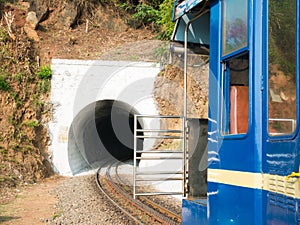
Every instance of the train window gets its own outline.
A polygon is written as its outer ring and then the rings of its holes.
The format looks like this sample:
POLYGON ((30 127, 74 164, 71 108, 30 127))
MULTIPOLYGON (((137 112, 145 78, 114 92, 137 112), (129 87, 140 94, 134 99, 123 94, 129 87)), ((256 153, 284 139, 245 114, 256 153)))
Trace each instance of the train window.
POLYGON ((296 0, 269 0, 268 37, 268 95, 268 131, 270 136, 288 135, 294 132, 296 121, 296 17, 296 0))
POLYGON ((248 116, 249 94, 249 53, 244 54, 230 58, 224 62, 225 67, 224 74, 223 91, 224 95, 224 99, 222 125, 223 123, 222 130, 223 134, 227 135, 234 134, 243 134, 247 132, 248 128, 248 116))
POLYGON ((223 6, 222 29, 222 54, 223 56, 233 52, 247 46, 248 45, 248 41, 247 37, 248 33, 248 27, 247 23, 248 19, 248 0, 223 0, 223 6))

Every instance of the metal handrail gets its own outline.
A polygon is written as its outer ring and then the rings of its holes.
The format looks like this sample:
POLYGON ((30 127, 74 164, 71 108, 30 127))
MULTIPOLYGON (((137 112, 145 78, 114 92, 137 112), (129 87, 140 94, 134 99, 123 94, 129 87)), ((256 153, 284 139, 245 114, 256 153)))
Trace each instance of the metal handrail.
POLYGON ((184 137, 178 136, 171 136, 167 135, 163 136, 155 135, 156 136, 146 135, 139 135, 135 137, 138 138, 145 138, 160 139, 181 139, 184 137))
MULTIPOLYGON (((138 149, 137 144, 138 139, 174 139, 181 140, 185 137, 184 130, 170 129, 153 129, 149 128, 145 129, 137 129, 138 120, 143 118, 158 119, 180 119, 184 123, 184 120, 182 116, 176 116, 154 115, 134 115, 134 158, 133 181, 133 194, 134 200, 136 196, 157 195, 184 195, 184 190, 185 180, 187 176, 187 171, 183 169, 179 171, 138 171, 137 164, 137 160, 182 160, 183 166, 184 168, 185 161, 187 158, 183 149, 177 149, 173 150, 169 149, 163 150, 150 149, 144 150, 138 149), (139 192, 138 194, 137 187, 137 183, 146 181, 182 181, 183 188, 181 193, 177 191, 171 192, 139 192), (166 175, 174 175, 174 177, 166 177, 166 175), (150 177, 157 175, 163 175, 159 177, 150 177), (180 135, 170 135, 172 134, 182 134, 180 135), (156 134, 159 133, 160 135, 156 134), (152 155, 157 154, 159 155, 152 155)), ((186 125, 182 124, 182 129, 186 125)))
POLYGON ((176 154, 174 153, 180 154, 184 153, 183 151, 179 150, 136 150, 136 153, 159 153, 172 154, 176 154))
POLYGON ((166 133, 164 132, 173 133, 182 133, 182 130, 163 130, 153 129, 155 130, 147 129, 137 129, 137 132, 152 132, 157 133, 161 132, 166 133))
MULTIPOLYGON (((295 130, 296 126, 296 121, 295 119, 287 118, 270 118, 267 120, 271 121, 284 122, 290 122, 292 126, 291 128, 291 132, 292 134, 295 130)), ((286 133, 279 132, 277 133, 273 132, 270 134, 281 135, 286 133)))
POLYGON ((178 159, 182 159, 182 157, 136 157, 136 159, 149 160, 171 160, 178 159))

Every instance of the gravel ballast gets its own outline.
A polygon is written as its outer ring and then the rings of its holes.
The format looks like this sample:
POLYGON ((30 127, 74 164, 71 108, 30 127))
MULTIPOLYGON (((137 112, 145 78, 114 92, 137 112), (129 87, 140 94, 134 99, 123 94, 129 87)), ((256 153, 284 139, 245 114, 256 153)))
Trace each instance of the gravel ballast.
POLYGON ((98 225, 108 224, 115 225, 136 224, 131 221, 119 210, 101 193, 96 184, 95 179, 95 175, 87 175, 83 176, 79 176, 70 178, 63 181, 54 191, 58 198, 58 202, 56 205, 56 213, 44 222, 49 225, 80 224, 85 225, 89 224, 98 225))

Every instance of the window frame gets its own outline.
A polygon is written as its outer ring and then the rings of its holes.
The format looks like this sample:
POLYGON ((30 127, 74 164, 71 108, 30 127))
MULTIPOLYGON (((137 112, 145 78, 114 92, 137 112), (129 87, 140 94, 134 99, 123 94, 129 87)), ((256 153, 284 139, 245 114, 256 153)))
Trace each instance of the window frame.
POLYGON ((242 52, 238 51, 237 54, 231 56, 227 58, 222 61, 221 86, 221 99, 223 99, 220 106, 221 110, 221 115, 220 132, 221 136, 228 138, 243 138, 248 135, 250 129, 251 123, 251 89, 252 91, 251 84, 251 68, 250 51, 247 50, 242 52), (229 61, 232 59, 240 57, 244 55, 248 55, 248 116, 247 131, 244 133, 229 133, 230 125, 230 86, 231 88, 230 81, 230 69, 228 65, 229 61))
POLYGON ((296 88, 296 98, 295 102, 296 106, 295 130, 291 133, 283 133, 280 135, 272 135, 269 131, 269 100, 270 96, 269 89, 269 75, 270 77, 269 70, 269 1, 266 1, 265 8, 264 10, 266 13, 264 24, 265 24, 264 29, 264 33, 263 37, 265 49, 264 56, 265 57, 264 64, 264 69, 266 76, 266 80, 265 84, 266 90, 266 111, 265 118, 267 118, 265 124, 265 128, 267 137, 270 141, 274 141, 289 140, 294 139, 299 131, 299 89, 300 67, 299 69, 300 61, 300 23, 299 21, 300 17, 300 2, 296 0, 296 27, 295 34, 296 32, 295 42, 295 46, 296 60, 295 58, 296 66, 295 74, 296 76, 296 84, 295 82, 296 88))
MULTIPOLYGON (((225 8, 224 10, 225 4, 225 0, 222 0, 221 7, 221 14, 222 12, 221 21, 221 57, 224 58, 229 57, 236 54, 236 53, 240 53, 248 49, 249 49, 249 35, 250 31, 249 22, 250 15, 249 17, 250 11, 250 4, 249 0, 246 0, 247 4, 247 18, 246 25, 247 23, 246 38, 246 44, 241 46, 241 47, 234 49, 233 50, 224 52, 226 40, 225 30, 226 24, 224 26, 225 20, 224 22, 225 16, 225 8)), ((230 0, 227 0, 228 1, 230 0)))
MULTIPOLYGON (((220 21, 220 28, 221 32, 220 45, 221 46, 219 54, 220 54, 220 64, 222 65, 221 72, 220 77, 221 75, 221 85, 220 83, 221 91, 220 96, 223 101, 220 101, 220 117, 219 132, 222 138, 227 139, 243 139, 248 137, 252 126, 252 77, 253 79, 252 72, 252 54, 250 48, 252 42, 250 38, 252 35, 251 19, 252 17, 252 1, 248 0, 247 1, 247 45, 240 48, 227 53, 223 54, 223 46, 225 41, 223 39, 224 30, 223 23, 224 18, 223 16, 224 12, 223 7, 224 2, 222 0, 220 10, 221 14, 220 21), (226 65, 230 59, 238 57, 247 53, 249 57, 248 86, 248 128, 246 133, 241 133, 235 134, 225 133, 223 128, 225 123, 229 124, 229 120, 226 121, 227 118, 224 117, 224 104, 227 104, 226 110, 227 112, 230 107, 228 103, 230 101, 229 97, 230 93, 228 89, 230 88, 230 84, 225 84, 226 80, 231 79, 227 76, 229 75, 227 70, 226 65), (227 93, 228 96, 225 96, 225 93, 227 93), (224 86, 227 85, 227 87, 224 86)), ((225 116, 228 117, 229 114, 225 116)))

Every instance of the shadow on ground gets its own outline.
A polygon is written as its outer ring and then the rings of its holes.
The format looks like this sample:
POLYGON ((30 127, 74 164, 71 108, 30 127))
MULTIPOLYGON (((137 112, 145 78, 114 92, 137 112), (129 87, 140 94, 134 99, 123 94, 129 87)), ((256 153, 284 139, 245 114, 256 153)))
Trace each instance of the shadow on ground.
POLYGON ((5 216, 0 216, 0 223, 5 222, 7 222, 13 220, 19 219, 21 217, 17 217, 5 216))

